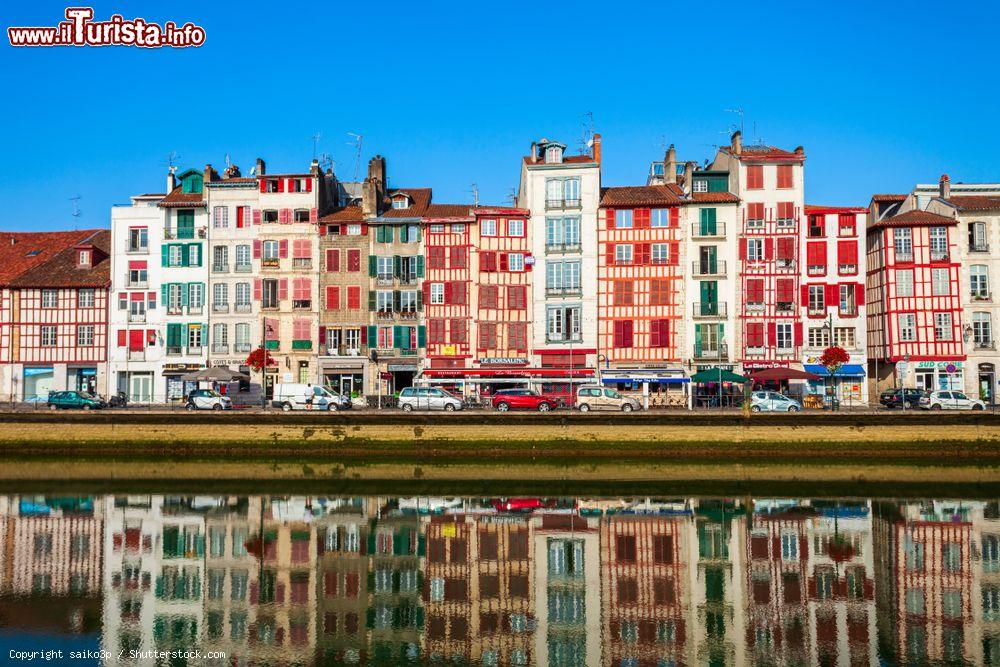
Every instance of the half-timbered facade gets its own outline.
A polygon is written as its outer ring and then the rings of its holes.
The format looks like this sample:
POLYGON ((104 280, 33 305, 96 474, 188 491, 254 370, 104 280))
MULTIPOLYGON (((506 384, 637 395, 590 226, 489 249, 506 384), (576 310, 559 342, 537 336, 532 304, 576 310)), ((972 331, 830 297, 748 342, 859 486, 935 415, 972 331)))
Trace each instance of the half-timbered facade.
POLYGON ((966 358, 963 342, 963 331, 957 221, 953 218, 915 209, 872 221, 867 230, 867 302, 868 354, 880 389, 895 386, 917 387, 925 390, 965 389, 962 365, 966 358))
POLYGON ((799 240, 804 204, 804 152, 800 147, 790 151, 763 145, 744 146, 740 132, 735 132, 730 146, 721 147, 710 170, 729 171, 730 190, 740 198, 738 241, 739 262, 738 313, 740 323, 734 359, 740 363, 744 372, 779 366, 800 365, 803 331, 799 308, 799 240))
POLYGON ((801 257, 800 312, 804 324, 802 360, 805 370, 821 376, 821 380, 809 383, 810 393, 821 397, 826 390, 835 391, 842 402, 867 403, 868 389, 865 377, 867 372, 867 356, 865 288, 866 265, 865 238, 867 208, 806 206, 800 243, 801 257), (819 362, 822 352, 833 344, 842 348, 850 355, 850 360, 841 367, 831 382, 828 371, 819 362))
POLYGON ((0 240, 4 244, 0 256, 4 268, 0 274, 0 394, 10 401, 44 401, 51 391, 76 390, 96 394, 105 392, 108 339, 108 290, 110 282, 110 232, 103 229, 73 232, 35 233, 5 233, 0 240))
POLYGON ((468 368, 474 358, 475 342, 470 336, 472 332, 472 254, 475 220, 468 205, 430 204, 424 218, 425 279, 422 286, 427 331, 426 368, 468 368))

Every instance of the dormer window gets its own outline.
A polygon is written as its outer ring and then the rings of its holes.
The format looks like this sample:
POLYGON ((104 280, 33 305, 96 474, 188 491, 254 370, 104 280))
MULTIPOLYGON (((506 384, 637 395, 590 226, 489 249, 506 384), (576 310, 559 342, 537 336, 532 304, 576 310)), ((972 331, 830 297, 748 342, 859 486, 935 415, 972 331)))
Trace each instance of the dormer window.
POLYGON ((554 145, 550 145, 545 150, 544 157, 545 163, 552 164, 558 164, 562 162, 562 158, 563 152, 561 147, 554 145))
POLYGON ((399 194, 392 197, 392 209, 404 209, 409 208, 410 204, 410 199, 407 195, 403 194, 399 194))
POLYGON ((78 268, 90 268, 92 261, 92 255, 90 250, 86 249, 80 249, 78 252, 78 263, 77 261, 78 268))
POLYGON ((709 191, 709 185, 707 179, 693 179, 692 186, 692 191, 698 193, 705 193, 709 191))
POLYGON ((181 183, 183 193, 188 194, 198 194, 203 192, 203 175, 193 169, 185 172, 179 176, 181 183))
POLYGON ((279 187, 279 179, 267 179, 265 182, 265 193, 276 193, 280 192, 279 187))

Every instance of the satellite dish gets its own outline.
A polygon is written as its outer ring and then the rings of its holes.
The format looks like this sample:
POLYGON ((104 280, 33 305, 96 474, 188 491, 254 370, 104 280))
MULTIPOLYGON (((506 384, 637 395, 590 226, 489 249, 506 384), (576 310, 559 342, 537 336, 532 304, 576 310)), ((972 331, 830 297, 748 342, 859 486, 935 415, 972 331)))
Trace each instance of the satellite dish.
POLYGON ((256 165, 252 167, 251 167, 249 171, 249 177, 254 177, 256 174, 256 165))

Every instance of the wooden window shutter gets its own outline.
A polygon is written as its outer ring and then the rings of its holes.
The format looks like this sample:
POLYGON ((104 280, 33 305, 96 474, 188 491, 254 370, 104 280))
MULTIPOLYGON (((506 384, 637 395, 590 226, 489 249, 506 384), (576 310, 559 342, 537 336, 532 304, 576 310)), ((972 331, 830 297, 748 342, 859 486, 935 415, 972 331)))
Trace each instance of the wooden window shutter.
POLYGON ((679 256, 680 244, 677 242, 672 242, 669 247, 669 263, 675 266, 679 264, 679 256))
POLYGON ((259 192, 261 193, 265 193, 266 191, 266 187, 267 179, 261 178, 259 182, 259 192))
MULTIPOLYGON (((318 208, 311 208, 309 212, 309 222, 314 223, 318 221, 318 208)), ((311 186, 311 178, 307 181, 311 186)))
POLYGON ((775 239, 771 238, 765 238, 764 241, 764 251, 766 260, 772 260, 774 257, 774 253, 775 239))
POLYGON ((747 258, 747 238, 739 238, 739 259, 744 260, 747 258))
POLYGON ((277 180, 277 190, 280 194, 281 193, 285 191, 285 179, 280 178, 275 180, 277 180))
POLYGON ((262 300, 262 280, 259 278, 255 278, 253 282, 253 296, 254 300, 258 302, 262 300))
POLYGON ((509 267, 508 254, 506 253, 499 253, 499 265, 500 271, 508 271, 509 267))
MULTIPOLYGON (((679 227, 679 208, 675 207, 670 209, 669 214, 669 226, 675 228, 679 227)), ((713 211, 714 214, 714 208, 713 211)))
POLYGON ((327 272, 340 272, 340 249, 331 248, 326 250, 327 260, 327 272))
POLYGON ((801 346, 803 342, 803 326, 801 322, 795 322, 793 325, 793 342, 795 346, 801 346))
POLYGON ((606 226, 609 231, 615 229, 615 215, 616 211, 613 209, 606 209, 606 226))
POLYGON ((314 178, 310 177, 304 180, 306 180, 306 191, 307 193, 311 193, 313 189, 313 179, 314 178))
POLYGON ((800 304, 804 307, 808 307, 809 303, 809 286, 804 284, 800 286, 800 304))
POLYGON ((260 209, 254 209, 252 213, 252 219, 254 225, 261 225, 261 218, 262 214, 260 209))
POLYGON ((260 259, 262 255, 262 241, 258 239, 253 241, 253 248, 252 253, 253 259, 260 259))
POLYGON ((776 326, 776 322, 767 322, 767 343, 771 346, 775 346, 777 342, 776 326))
POLYGON ((287 258, 288 254, 288 239, 281 239, 279 242, 279 258, 287 258))
POLYGON ((839 303, 839 286, 836 284, 827 284, 825 287, 825 299, 827 307, 833 306, 834 307, 838 307, 839 303))
POLYGON ((611 243, 606 244, 605 256, 606 266, 615 266, 615 244, 611 243))
POLYGON ((288 278, 281 278, 278 282, 278 297, 279 301, 287 300, 288 296, 288 278))

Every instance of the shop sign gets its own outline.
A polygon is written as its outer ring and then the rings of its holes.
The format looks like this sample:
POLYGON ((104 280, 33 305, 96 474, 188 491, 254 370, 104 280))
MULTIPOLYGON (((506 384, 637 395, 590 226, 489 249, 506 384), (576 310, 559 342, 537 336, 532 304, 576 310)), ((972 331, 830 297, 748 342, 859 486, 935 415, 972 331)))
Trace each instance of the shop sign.
POLYGON ((480 365, 486 366, 499 365, 526 365, 528 362, 526 358, 504 357, 492 357, 488 358, 481 358, 478 360, 480 365))
POLYGON ((952 373, 962 368, 963 362, 959 361, 941 361, 937 362, 933 361, 921 361, 917 363, 917 369, 937 369, 941 371, 952 373))
POLYGON ((414 365, 396 364, 389 364, 386 369, 390 372, 416 372, 418 367, 414 365))
POLYGON ((177 364, 164 364, 162 371, 163 373, 178 372, 186 372, 200 369, 203 367, 199 364, 186 364, 181 363, 177 364))
POLYGON ((457 353, 457 347, 454 345, 444 345, 442 348, 442 354, 446 356, 455 356, 457 353))
POLYGON ((776 368, 782 368, 790 366, 790 362, 784 361, 764 361, 760 362, 744 362, 743 367, 744 371, 752 371, 776 368))

